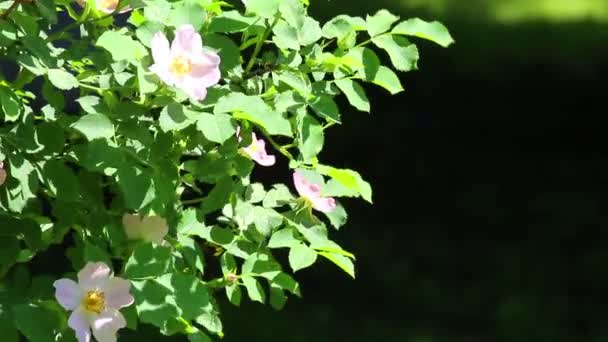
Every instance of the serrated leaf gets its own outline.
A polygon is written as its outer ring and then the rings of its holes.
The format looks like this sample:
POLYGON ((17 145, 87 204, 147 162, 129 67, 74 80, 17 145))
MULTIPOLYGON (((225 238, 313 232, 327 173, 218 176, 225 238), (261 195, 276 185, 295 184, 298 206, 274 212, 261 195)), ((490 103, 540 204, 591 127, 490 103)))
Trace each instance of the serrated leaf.
POLYGON ((70 126, 79 131, 90 141, 101 138, 108 139, 114 137, 114 127, 112 123, 105 115, 99 114, 89 114, 82 117, 77 121, 70 126))
POLYGON ((332 262, 353 278, 355 278, 355 271, 354 264, 351 259, 345 256, 339 254, 327 252, 319 252, 318 254, 326 258, 332 262))
POLYGON ((245 119, 259 125, 272 135, 282 135, 291 137, 292 135, 290 122, 280 113, 275 111, 258 96, 250 96, 240 93, 232 93, 219 99, 214 109, 214 113, 233 113, 235 118, 245 119))
POLYGON ((126 60, 138 60, 148 55, 148 51, 143 45, 126 34, 125 31, 112 31, 108 30, 103 33, 96 42, 96 45, 109 51, 115 61, 126 60))
POLYGON ((395 26, 391 33, 413 36, 429 40, 438 44, 443 47, 447 47, 452 44, 454 40, 446 27, 442 24, 436 21, 428 22, 418 18, 414 18, 402 22, 395 26))
POLYGON ((367 24, 367 28, 369 35, 373 37, 377 35, 388 31, 395 22, 399 20, 399 17, 394 15, 388 11, 384 9, 371 16, 368 15, 366 20, 367 24))
POLYGON ((417 64, 419 57, 419 53, 416 45, 412 44, 406 39, 402 37, 393 35, 382 35, 372 39, 373 43, 380 48, 384 49, 389 55, 389 57, 393 65, 397 70, 406 72, 408 71, 417 69, 417 64))
POLYGON ((157 277, 167 273, 171 264, 171 249, 168 247, 158 245, 154 245, 150 243, 146 243, 138 245, 129 258, 125 266, 125 275, 131 279, 157 277))
POLYGON ((12 92, 8 89, 4 87, 0 86, 0 106, 5 115, 5 121, 16 121, 19 117, 21 113, 21 108, 19 98, 12 92))
POLYGON ((246 3, 247 12, 256 14, 262 17, 267 18, 271 18, 277 13, 279 8, 280 0, 248 0, 246 3))
POLYGON ((317 257, 317 252, 313 249, 301 243, 291 247, 289 254, 289 262, 291 267, 294 272, 308 267, 312 265, 316 261, 317 257))
POLYGON ((332 96, 323 94, 314 99, 310 104, 310 105, 317 113, 328 121, 340 123, 340 116, 339 109, 332 96))
POLYGON ((296 245, 301 242, 295 236, 295 231, 291 228, 286 228, 273 233, 268 243, 268 248, 289 248, 296 245))
POLYGON ((244 276, 242 279, 246 289, 249 297, 252 301, 256 301, 265 304, 265 295, 264 290, 260 283, 254 278, 249 276, 244 276))
POLYGON ((75 76, 61 69, 48 69, 48 75, 49 81, 56 87, 63 90, 67 90, 78 87, 79 83, 75 76))
POLYGON ((298 145, 304 161, 308 161, 317 156, 322 150, 324 142, 324 132, 322 127, 317 120, 313 117, 304 113, 304 115, 298 115, 298 145))
POLYGON ((356 81, 349 79, 342 79, 334 81, 338 87, 344 94, 347 98, 350 104, 354 107, 361 111, 370 112, 370 104, 364 89, 356 81))
POLYGON ((197 117, 197 127, 205 136, 210 141, 222 144, 227 140, 235 135, 236 131, 232 123, 231 116, 223 113, 210 114, 206 113, 199 113, 197 117))

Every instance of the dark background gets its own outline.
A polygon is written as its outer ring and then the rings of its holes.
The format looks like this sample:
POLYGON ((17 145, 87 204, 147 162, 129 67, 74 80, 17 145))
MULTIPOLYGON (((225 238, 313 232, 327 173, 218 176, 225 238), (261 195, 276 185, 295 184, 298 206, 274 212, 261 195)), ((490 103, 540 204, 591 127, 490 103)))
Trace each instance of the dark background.
POLYGON ((577 0, 518 0, 417 1, 425 6, 407 6, 415 1, 311 0, 312 15, 324 20, 341 13, 363 16, 385 6, 405 18, 414 16, 444 21, 458 42, 448 50, 420 41, 420 70, 401 77, 407 91, 392 97, 379 88, 367 88, 372 104, 372 115, 343 109, 343 126, 331 130, 322 160, 358 170, 374 185, 374 206, 348 200, 349 224, 333 237, 358 256, 357 277, 354 281, 325 261, 297 274, 305 298, 290 300, 282 313, 257 304, 246 303, 240 308, 224 305, 225 341, 395 341, 412 342, 573 341, 608 342, 607 300, 608 244, 606 194, 608 186, 608 157, 605 140, 608 57, 608 2, 577 0), (510 6, 510 15, 504 15, 504 6, 510 6))

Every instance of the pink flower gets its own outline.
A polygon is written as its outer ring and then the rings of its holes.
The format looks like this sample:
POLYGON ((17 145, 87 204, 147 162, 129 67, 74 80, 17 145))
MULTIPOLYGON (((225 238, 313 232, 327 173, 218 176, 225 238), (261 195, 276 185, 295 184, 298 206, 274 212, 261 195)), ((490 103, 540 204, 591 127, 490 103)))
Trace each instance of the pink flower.
MULTIPOLYGON (((97 9, 105 13, 109 14, 114 13, 116 9, 119 4, 119 0, 95 0, 95 2, 97 9)), ((131 10, 130 6, 126 6, 118 13, 124 13, 131 10)), ((78 4, 83 7, 85 6, 86 2, 86 0, 77 0, 78 4)))
POLYGON ((142 217, 138 215, 124 214, 122 220, 127 237, 132 240, 142 240, 148 242, 153 242, 158 244, 162 243, 164 238, 168 232, 168 226, 166 220, 161 217, 153 216, 142 217))
POLYGON ((4 164, 1 160, 0 163, 0 186, 4 184, 7 178, 7 173, 5 169, 4 168, 4 164))
MULTIPOLYGON (((257 139, 256 133, 252 132, 252 143, 248 146, 242 149, 250 158, 262 166, 271 166, 275 164, 276 160, 275 156, 268 154, 265 148, 265 141, 262 139, 257 139)), ((240 127, 237 127, 237 133, 238 141, 241 142, 242 140, 240 133, 240 127)))
POLYGON ((157 32, 152 39, 151 46, 154 63, 149 69, 159 76, 161 80, 170 86, 174 86, 182 90, 192 98, 198 100, 203 100, 206 96, 208 88, 218 83, 221 77, 219 68, 220 58, 217 54, 204 50, 201 36, 197 33, 192 25, 183 25, 176 31, 174 39, 170 46, 167 37, 161 32, 157 32))
POLYGON ((135 301, 130 292, 130 281, 112 276, 110 268, 102 262, 89 262, 78 274, 78 283, 70 279, 65 278, 54 281, 55 296, 59 304, 67 310, 72 311, 67 324, 75 331, 78 342, 89 342, 91 338, 91 329, 93 335, 98 342, 115 342, 117 330, 126 327, 126 321, 119 309, 130 305, 135 301))
POLYGON ((321 187, 317 184, 311 183, 306 180, 298 171, 294 171, 293 178, 294 184, 299 195, 312 205, 313 208, 322 212, 327 213, 332 212, 336 207, 336 202, 334 198, 328 197, 323 197, 321 193, 321 187))

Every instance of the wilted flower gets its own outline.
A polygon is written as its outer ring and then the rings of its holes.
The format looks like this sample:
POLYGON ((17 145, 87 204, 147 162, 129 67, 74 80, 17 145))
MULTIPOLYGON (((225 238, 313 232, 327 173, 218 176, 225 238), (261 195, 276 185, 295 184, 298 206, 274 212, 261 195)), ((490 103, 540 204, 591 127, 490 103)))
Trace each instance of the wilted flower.
POLYGON ((65 278, 55 281, 53 285, 56 290, 54 295, 61 306, 72 312, 68 320, 68 325, 75 331, 78 342, 89 342, 91 338, 91 331, 97 342, 115 342, 117 330, 126 327, 126 321, 119 309, 130 305, 135 301, 130 292, 130 281, 112 276, 110 268, 102 262, 89 262, 78 274, 78 283, 70 279, 65 278))
POLYGON ((122 221, 127 237, 132 240, 141 240, 161 244, 168 231, 168 226, 166 221, 164 218, 157 216, 147 216, 142 218, 140 215, 126 214, 123 215, 122 221))
POLYGON ((293 178, 294 184, 299 195, 312 205, 313 208, 322 212, 328 213, 333 211, 336 207, 336 202, 334 198, 328 197, 323 197, 321 193, 321 187, 317 184, 311 183, 306 180, 297 170, 293 174, 293 178))
MULTIPOLYGON (((114 12, 115 11, 119 4, 119 0, 95 0, 95 4, 97 9, 105 13, 110 14, 114 12)), ((132 9, 128 6, 127 6, 121 10, 120 13, 124 13, 131 10, 132 9)), ((86 0, 77 0, 80 6, 84 7, 86 2, 86 0)))
MULTIPOLYGON (((276 160, 275 155, 269 155, 266 150, 265 145, 265 141, 262 139, 257 139, 256 133, 252 132, 252 141, 250 145, 242 149, 249 157, 260 165, 265 166, 271 166, 275 164, 276 160)), ((243 140, 240 135, 240 127, 237 127, 237 135, 239 142, 243 140)))
POLYGON ((152 39, 151 46, 154 63, 149 69, 159 76, 161 80, 170 86, 174 86, 182 90, 190 97, 197 100, 203 100, 206 96, 208 88, 218 83, 221 77, 219 68, 220 58, 216 53, 204 50, 201 36, 196 31, 193 26, 187 24, 178 28, 171 46, 166 36, 161 32, 157 32, 152 39))

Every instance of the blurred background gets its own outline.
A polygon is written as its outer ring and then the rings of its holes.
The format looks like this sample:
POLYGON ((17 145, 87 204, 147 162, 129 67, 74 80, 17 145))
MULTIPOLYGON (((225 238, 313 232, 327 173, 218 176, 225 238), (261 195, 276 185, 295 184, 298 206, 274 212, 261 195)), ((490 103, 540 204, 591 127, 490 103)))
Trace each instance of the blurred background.
POLYGON ((250 341, 387 341, 410 342, 577 341, 608 342, 608 302, 605 293, 608 288, 608 201, 602 201, 608 192, 608 157, 606 112, 608 68, 608 0, 311 0, 312 15, 323 21, 342 13, 361 16, 385 7, 404 18, 416 16, 443 21, 451 31, 457 43, 446 50, 419 40, 421 55, 420 70, 402 75, 405 92, 393 97, 378 88, 367 88, 372 104, 372 114, 343 111, 343 126, 331 131, 322 160, 360 171, 375 187, 373 207, 354 200, 345 203, 350 214, 349 224, 335 235, 335 240, 358 256, 356 281, 325 261, 296 275, 303 288, 304 299, 291 299, 282 313, 257 304, 245 303, 238 309, 224 304, 225 342, 250 341))

